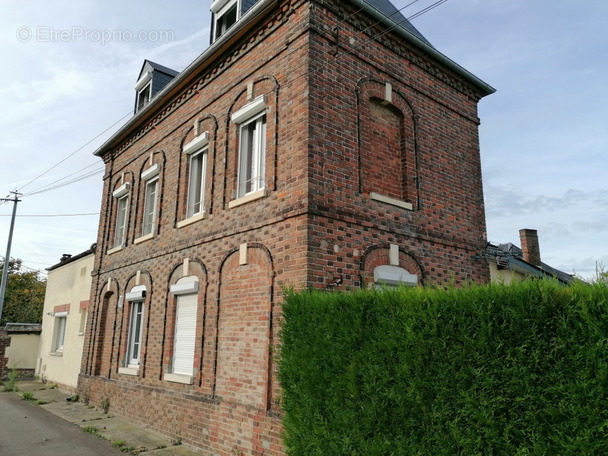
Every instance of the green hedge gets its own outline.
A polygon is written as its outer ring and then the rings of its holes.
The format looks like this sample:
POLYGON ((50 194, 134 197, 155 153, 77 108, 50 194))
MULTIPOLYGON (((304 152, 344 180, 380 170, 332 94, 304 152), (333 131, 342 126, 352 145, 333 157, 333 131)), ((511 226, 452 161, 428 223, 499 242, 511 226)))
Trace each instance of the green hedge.
POLYGON ((359 292, 349 294, 314 292, 286 293, 279 376, 282 388, 286 452, 291 456, 372 455, 608 455, 608 289, 605 285, 564 287, 549 281, 530 281, 511 285, 493 285, 449 290, 420 288, 359 292))

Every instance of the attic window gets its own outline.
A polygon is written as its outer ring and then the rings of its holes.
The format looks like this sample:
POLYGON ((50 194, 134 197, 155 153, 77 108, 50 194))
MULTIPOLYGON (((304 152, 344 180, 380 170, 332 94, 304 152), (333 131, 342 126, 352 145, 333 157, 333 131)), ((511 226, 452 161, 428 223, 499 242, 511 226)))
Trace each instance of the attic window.
POLYGON ((152 81, 152 77, 151 72, 147 72, 142 76, 136 84, 135 88, 137 92, 136 108, 136 112, 140 111, 151 99, 152 81))
POLYGON ((214 15, 214 41, 221 37, 232 26, 236 23, 239 18, 238 9, 239 0, 215 0, 211 6, 211 10, 214 15))

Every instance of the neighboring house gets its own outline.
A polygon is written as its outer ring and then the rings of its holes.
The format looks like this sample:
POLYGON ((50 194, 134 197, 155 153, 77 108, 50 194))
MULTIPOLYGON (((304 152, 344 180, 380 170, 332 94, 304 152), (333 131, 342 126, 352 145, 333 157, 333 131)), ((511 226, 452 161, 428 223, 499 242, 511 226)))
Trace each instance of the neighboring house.
POLYGON ((42 330, 39 347, 37 347, 38 356, 36 367, 36 374, 44 381, 57 384, 60 388, 70 391, 76 391, 81 364, 84 339, 84 334, 88 310, 95 254, 95 243, 91 248, 77 255, 64 255, 59 263, 47 269, 48 273, 43 313, 42 330))
POLYGON ((473 256, 487 246, 479 153, 477 102, 494 90, 436 50, 388 1, 337 0, 215 0, 212 4, 212 45, 150 100, 96 152, 106 165, 99 235, 79 389, 86 389, 93 404, 109 397, 112 412, 150 426, 202 448, 208 454, 281 455, 281 411, 276 359, 284 287, 349 290, 383 284, 465 283, 489 281, 489 265, 473 256))
POLYGON ((18 378, 33 378, 36 365, 37 353, 41 331, 41 325, 34 323, 7 323, 4 328, 0 331, 0 379, 5 378, 11 370, 15 369, 18 374, 18 378))
POLYGON ((486 250, 486 257, 490 266, 491 281, 509 283, 515 280, 522 280, 526 278, 554 278, 564 284, 569 284, 576 280, 574 276, 554 268, 541 261, 539 241, 537 230, 529 229, 521 229, 519 232, 520 236, 521 248, 518 247, 511 243, 501 244, 497 244, 488 243, 486 250))

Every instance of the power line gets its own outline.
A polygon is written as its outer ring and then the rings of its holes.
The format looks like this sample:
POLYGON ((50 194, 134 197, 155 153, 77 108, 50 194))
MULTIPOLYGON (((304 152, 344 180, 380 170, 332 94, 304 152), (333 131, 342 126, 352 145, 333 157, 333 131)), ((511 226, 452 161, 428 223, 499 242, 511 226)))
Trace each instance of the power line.
POLYGON ((28 186, 39 179, 46 174, 54 169, 80 151, 97 139, 121 122, 130 115, 133 113, 131 111, 120 119, 90 140, 60 161, 45 171, 41 174, 25 184, 19 189, 22 190, 28 186))
MULTIPOLYGON (((391 19, 396 15, 401 12, 406 8, 418 2, 420 0, 413 0, 413 1, 401 8, 392 13, 389 17, 385 13, 378 9, 372 4, 370 5, 386 18, 391 19)), ((362 30, 360 30, 364 33, 381 22, 382 21, 376 21, 376 22, 372 24, 366 28, 362 30)))
MULTIPOLYGON (((355 46, 348 50, 344 51, 345 54, 351 54, 358 49, 373 41, 374 41, 392 31, 397 28, 426 13, 448 1, 449 0, 437 0, 436 2, 423 9, 399 22, 392 21, 394 25, 362 42, 359 45, 355 46)), ((378 10, 386 19, 392 20, 387 15, 378 10)), ((398 10, 398 12, 402 10, 411 4, 411 3, 398 10)), ((380 22, 376 22, 373 26, 374 26, 380 22)), ((371 27, 370 25, 365 31, 371 27)))
MULTIPOLYGON (((85 213, 63 214, 24 214, 15 216, 18 218, 27 218, 25 217, 34 218, 44 218, 67 217, 93 216, 100 215, 100 212, 93 212, 89 213, 85 213)), ((0 217, 10 217, 10 214, 0 214, 0 217)))
MULTIPOLYGON (((24 194, 23 196, 27 197, 43 193, 75 183, 96 175, 101 174, 105 171, 102 167, 101 169, 95 170, 71 180, 58 185, 43 187, 29 193, 24 194)), ((67 178, 61 178, 57 183, 67 178)))
MULTIPOLYGON (((99 166, 99 162, 96 162, 91 164, 72 173, 59 179, 39 188, 32 191, 26 194, 26 195, 38 193, 38 192, 43 190, 47 188, 48 187, 63 181, 85 170, 94 166, 99 166)), ((103 168, 99 168, 102 169, 103 171, 103 168)))

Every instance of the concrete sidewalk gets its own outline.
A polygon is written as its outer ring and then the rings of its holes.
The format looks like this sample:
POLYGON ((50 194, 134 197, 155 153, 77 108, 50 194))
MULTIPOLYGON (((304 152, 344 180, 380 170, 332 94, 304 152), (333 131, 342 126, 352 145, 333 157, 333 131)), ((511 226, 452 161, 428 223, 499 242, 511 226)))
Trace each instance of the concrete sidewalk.
POLYGON ((191 447, 180 444, 157 432, 142 426, 136 426, 126 420, 85 405, 80 402, 70 402, 65 400, 72 395, 39 381, 19 381, 15 384, 19 390, 15 393, 21 396, 25 393, 30 393, 34 396, 31 402, 37 403, 47 411, 82 428, 84 432, 91 432, 108 441, 108 445, 119 449, 125 453, 132 454, 156 456, 198 456, 202 454, 191 447))

